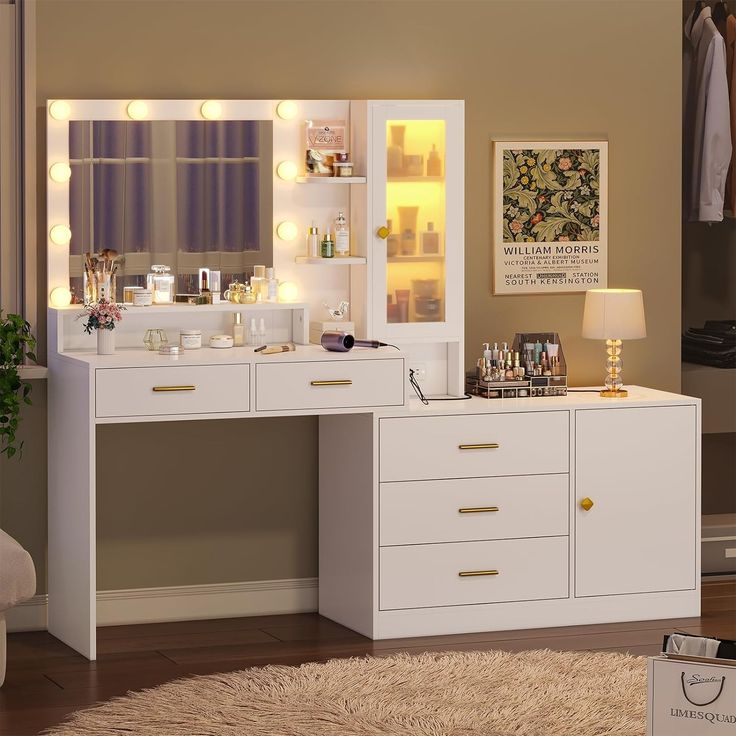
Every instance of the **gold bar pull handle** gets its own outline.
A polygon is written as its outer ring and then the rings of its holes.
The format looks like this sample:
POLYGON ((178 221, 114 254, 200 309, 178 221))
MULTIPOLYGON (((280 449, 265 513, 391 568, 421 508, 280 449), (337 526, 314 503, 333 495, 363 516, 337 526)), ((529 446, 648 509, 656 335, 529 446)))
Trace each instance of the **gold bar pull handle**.
POLYGON ((483 570, 461 571, 458 573, 459 577, 474 577, 491 576, 495 576, 499 575, 499 571, 494 569, 495 570, 483 570))
POLYGON ((324 386, 331 386, 352 385, 352 379, 337 379, 335 380, 314 380, 310 382, 310 385, 315 387, 324 386))
POLYGON ((462 514, 479 513, 490 513, 499 511, 499 507, 495 506, 490 506, 486 507, 467 507, 459 508, 458 512, 462 514))
POLYGON ((155 386, 152 388, 153 392, 171 392, 192 391, 196 391, 196 386, 192 385, 176 385, 174 386, 155 386))
POLYGON ((458 445, 458 449, 463 450, 493 449, 497 449, 501 446, 497 443, 477 443, 475 444, 462 444, 458 445))

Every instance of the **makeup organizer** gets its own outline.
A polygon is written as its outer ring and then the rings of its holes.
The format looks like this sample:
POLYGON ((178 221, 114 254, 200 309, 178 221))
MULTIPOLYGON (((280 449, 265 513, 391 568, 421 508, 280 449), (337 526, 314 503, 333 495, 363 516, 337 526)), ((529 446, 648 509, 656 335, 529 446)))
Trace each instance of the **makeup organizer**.
POLYGON ((483 355, 477 361, 475 372, 466 374, 466 390, 470 394, 489 399, 512 398, 535 398, 567 395, 567 367, 559 335, 554 332, 538 333, 516 333, 511 349, 503 342, 499 350, 498 343, 484 343, 483 355))

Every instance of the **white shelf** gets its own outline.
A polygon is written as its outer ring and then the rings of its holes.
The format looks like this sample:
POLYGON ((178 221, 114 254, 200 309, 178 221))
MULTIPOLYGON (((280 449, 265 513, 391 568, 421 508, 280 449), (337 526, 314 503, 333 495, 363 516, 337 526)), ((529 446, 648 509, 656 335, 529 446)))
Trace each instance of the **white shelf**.
POLYGON ((317 176, 300 176, 296 178, 297 183, 306 184, 333 184, 365 184, 368 179, 364 176, 341 177, 327 176, 323 177, 317 176))
POLYGON ((417 255, 415 256, 391 256, 386 259, 390 263, 408 263, 431 262, 440 262, 445 260, 445 255, 417 255))
POLYGON ((46 366, 36 365, 24 365, 20 367, 20 376, 22 380, 46 379, 48 373, 48 369, 46 366))
POLYGON ((299 264, 306 264, 332 266, 361 265, 366 264, 368 260, 364 257, 350 256, 336 256, 332 258, 328 258, 305 256, 296 256, 295 261, 299 264))
MULTIPOLYGON (((144 307, 128 305, 124 305, 126 308, 123 319, 129 316, 142 315, 188 313, 239 312, 244 311, 264 312, 278 310, 298 310, 308 308, 308 304, 301 302, 264 302, 249 304, 238 304, 227 301, 223 301, 218 304, 194 305, 181 303, 166 305, 153 305, 144 307)), ((81 314, 84 310, 81 305, 71 305, 67 307, 50 307, 50 309, 63 313, 73 314, 77 313, 81 314)))
POLYGON ((445 176, 389 176, 386 180, 390 183, 434 183, 445 182, 445 176))

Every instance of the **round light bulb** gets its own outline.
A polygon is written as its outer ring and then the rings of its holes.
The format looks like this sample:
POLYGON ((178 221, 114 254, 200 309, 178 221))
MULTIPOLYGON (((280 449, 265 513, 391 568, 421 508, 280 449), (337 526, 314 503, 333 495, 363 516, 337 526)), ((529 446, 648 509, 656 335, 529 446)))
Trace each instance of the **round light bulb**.
POLYGON ((61 162, 52 164, 49 170, 49 176, 54 182, 63 183, 70 180, 72 172, 70 167, 67 163, 61 162))
POLYGON ((53 119, 62 121, 69 119, 71 112, 71 108, 68 102, 61 100, 56 100, 49 105, 49 114, 53 119))
POLYGON ((134 120, 141 120, 146 118, 148 114, 148 106, 143 100, 132 100, 127 106, 126 110, 129 117, 134 120))
POLYGON ((296 178, 297 174, 297 165, 292 161, 283 161, 278 164, 277 171, 277 175, 284 180, 292 180, 296 178))
POLYGON ((57 307, 65 307, 70 305, 72 300, 72 295, 70 290, 65 287, 55 287, 50 293, 50 301, 52 306, 57 307))
POLYGON ((277 106, 276 111, 279 118, 286 120, 291 120, 297 115, 298 107, 296 103, 292 100, 282 100, 277 106))
POLYGON ((298 226, 293 222, 289 221, 285 221, 278 224, 276 231, 278 236, 281 240, 290 241, 294 240, 298 234, 298 226))
POLYGON ((70 228, 65 225, 57 224, 52 227, 49 232, 49 236, 53 243, 62 246, 69 245, 72 235, 70 228))
POLYGON ((284 281, 279 285, 278 296, 280 302, 295 302, 298 298, 298 287, 294 282, 288 281, 284 281))
POLYGON ((200 112, 203 118, 210 120, 212 120, 220 118, 222 114, 222 106, 218 101, 212 100, 208 100, 203 103, 200 108, 200 112))

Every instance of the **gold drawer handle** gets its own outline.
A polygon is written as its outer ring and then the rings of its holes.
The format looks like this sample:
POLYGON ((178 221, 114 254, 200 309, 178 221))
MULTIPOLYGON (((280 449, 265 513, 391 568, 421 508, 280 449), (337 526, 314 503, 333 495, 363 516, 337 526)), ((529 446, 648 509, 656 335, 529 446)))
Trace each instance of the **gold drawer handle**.
POLYGON ((499 512, 499 507, 495 506, 491 506, 487 507, 471 507, 459 508, 458 512, 462 514, 474 513, 495 512, 499 512))
POLYGON ((590 498, 586 497, 585 498, 581 500, 580 505, 583 510, 587 512, 588 511, 594 506, 594 503, 590 498))
POLYGON ((491 449, 497 449, 501 446, 497 443, 481 443, 477 444, 462 444, 457 446, 461 450, 491 449))
POLYGON ((352 379, 339 379, 337 380, 314 380, 310 382, 310 386, 331 386, 348 385, 352 385, 352 379))
POLYGON ((192 385, 179 385, 175 386, 154 386, 152 390, 155 392, 171 392, 188 391, 192 391, 196 390, 196 386, 192 385))
POLYGON ((461 571, 458 573, 459 577, 470 577, 491 576, 495 576, 499 575, 499 570, 475 570, 473 571, 461 571))

